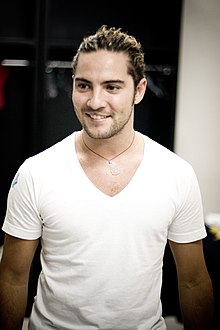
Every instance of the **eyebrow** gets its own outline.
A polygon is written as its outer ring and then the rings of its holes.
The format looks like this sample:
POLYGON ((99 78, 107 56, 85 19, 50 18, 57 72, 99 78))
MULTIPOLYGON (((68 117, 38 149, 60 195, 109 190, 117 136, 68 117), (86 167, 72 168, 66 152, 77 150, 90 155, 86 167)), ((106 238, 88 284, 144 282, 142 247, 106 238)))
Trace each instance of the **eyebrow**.
POLYGON ((115 83, 124 84, 124 81, 119 79, 114 79, 116 80, 111 80, 105 81, 105 83, 109 83, 110 84, 115 83))
MULTIPOLYGON (((115 84, 113 83, 125 84, 123 80, 117 79, 113 80, 112 78, 112 80, 108 80, 103 82, 103 84, 115 84)), ((84 78, 77 77, 76 76, 75 81, 79 81, 87 83, 90 83, 91 85, 91 81, 88 80, 84 78)))
POLYGON ((75 78, 75 81, 82 81, 86 83, 92 83, 88 80, 83 78, 77 77, 79 78, 75 78))

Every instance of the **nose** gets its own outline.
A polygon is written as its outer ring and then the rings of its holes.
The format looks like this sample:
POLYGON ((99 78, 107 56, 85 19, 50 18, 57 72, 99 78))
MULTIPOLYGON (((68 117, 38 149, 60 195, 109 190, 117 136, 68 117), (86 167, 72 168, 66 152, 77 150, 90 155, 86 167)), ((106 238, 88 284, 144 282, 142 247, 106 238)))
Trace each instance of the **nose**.
POLYGON ((96 110, 105 106, 106 104, 104 97, 104 93, 102 91, 98 90, 93 90, 87 102, 87 106, 94 110, 96 110))

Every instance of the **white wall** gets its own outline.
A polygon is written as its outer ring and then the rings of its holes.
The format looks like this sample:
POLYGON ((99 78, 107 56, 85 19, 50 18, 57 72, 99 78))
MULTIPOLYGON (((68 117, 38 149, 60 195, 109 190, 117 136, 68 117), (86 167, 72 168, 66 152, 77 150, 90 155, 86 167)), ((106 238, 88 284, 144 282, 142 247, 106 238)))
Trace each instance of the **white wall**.
POLYGON ((194 168, 198 178, 203 198, 204 208, 204 213, 215 212, 220 213, 220 0, 185 0, 183 7, 180 49, 180 55, 178 77, 176 119, 174 151, 183 158, 190 162, 194 168))

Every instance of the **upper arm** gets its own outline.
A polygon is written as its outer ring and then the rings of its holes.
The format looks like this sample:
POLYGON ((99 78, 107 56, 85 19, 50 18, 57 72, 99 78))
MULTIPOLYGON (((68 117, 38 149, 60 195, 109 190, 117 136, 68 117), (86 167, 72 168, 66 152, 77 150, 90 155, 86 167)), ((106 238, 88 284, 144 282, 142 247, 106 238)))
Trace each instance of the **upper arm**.
POLYGON ((17 238, 7 234, 5 234, 5 238, 4 242, 2 258, 1 263, 1 277, 7 276, 5 278, 9 279, 14 282, 20 283, 24 283, 28 281, 30 269, 37 247, 39 243, 39 239, 35 240, 26 240, 17 238))
POLYGON ((203 278, 207 276, 207 270, 204 256, 202 240, 197 241, 188 243, 176 243, 172 241, 168 241, 175 261, 177 271, 178 279, 187 282, 191 282, 198 281, 203 278))

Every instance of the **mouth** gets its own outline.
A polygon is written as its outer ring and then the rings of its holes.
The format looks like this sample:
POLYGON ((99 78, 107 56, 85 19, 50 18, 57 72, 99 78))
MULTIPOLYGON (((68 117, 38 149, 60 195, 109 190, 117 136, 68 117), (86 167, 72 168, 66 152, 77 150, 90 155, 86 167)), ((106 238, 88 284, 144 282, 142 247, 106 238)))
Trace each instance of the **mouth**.
POLYGON ((110 117, 109 115, 105 115, 93 114, 87 113, 87 116, 91 118, 93 120, 102 120, 106 119, 110 117))

